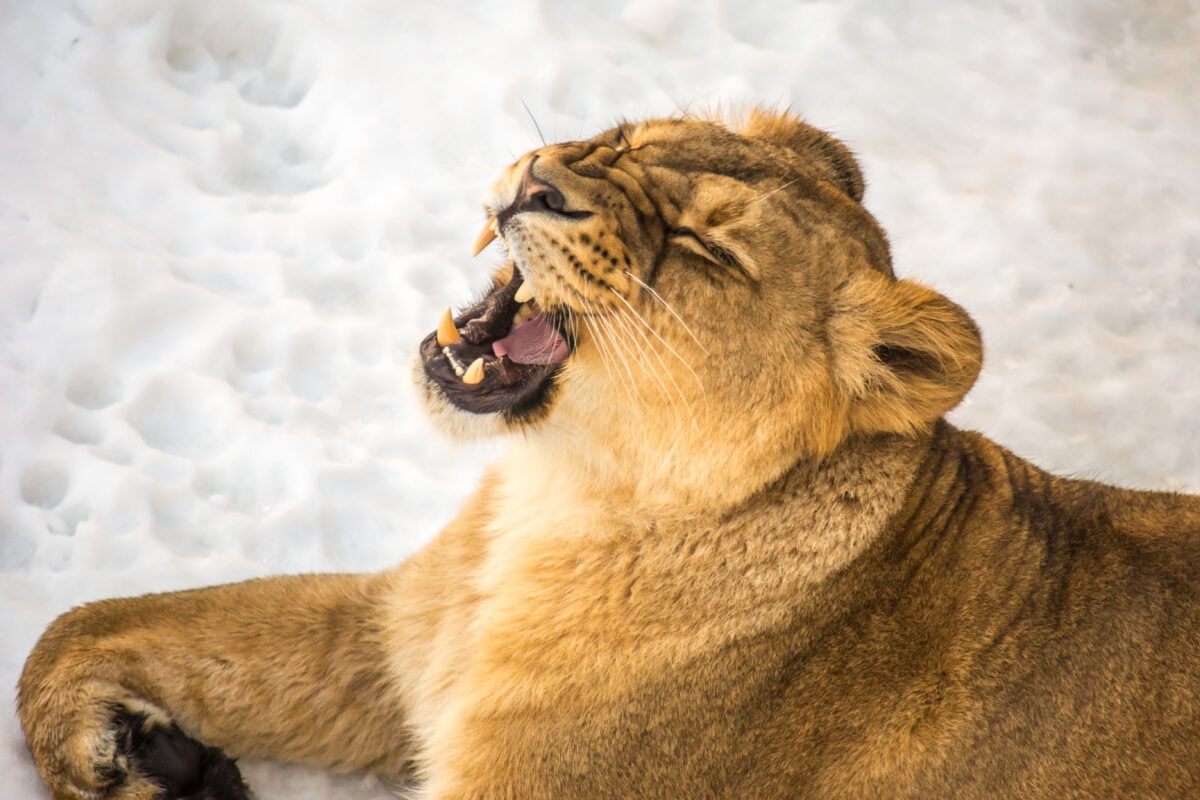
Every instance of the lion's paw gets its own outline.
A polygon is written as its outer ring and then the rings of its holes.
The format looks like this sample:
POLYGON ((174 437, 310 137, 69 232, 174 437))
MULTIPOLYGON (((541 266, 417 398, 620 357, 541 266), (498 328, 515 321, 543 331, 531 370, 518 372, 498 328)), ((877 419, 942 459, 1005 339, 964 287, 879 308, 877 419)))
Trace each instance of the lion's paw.
POLYGON ((154 800, 248 800, 251 796, 234 761, 218 748, 208 746, 188 736, 173 723, 165 725, 142 714, 121 710, 114 718, 118 759, 128 762, 131 772, 151 781, 159 788, 154 800))
POLYGON ((46 739, 35 735, 31 740, 39 766, 55 800, 249 800, 252 796, 244 783, 235 762, 218 748, 208 746, 188 736, 173 722, 148 704, 105 702, 94 706, 95 713, 77 713, 73 720, 75 731, 54 746, 46 739))

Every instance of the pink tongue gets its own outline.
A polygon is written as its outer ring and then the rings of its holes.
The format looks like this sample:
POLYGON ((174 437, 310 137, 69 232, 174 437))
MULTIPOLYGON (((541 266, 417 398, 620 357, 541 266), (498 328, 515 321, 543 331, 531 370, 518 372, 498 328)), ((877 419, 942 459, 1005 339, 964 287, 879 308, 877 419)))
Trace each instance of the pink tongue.
POLYGON ((493 352, 498 356, 508 355, 511 361, 522 364, 554 364, 562 362, 568 356, 568 346, 561 334, 547 322, 543 314, 539 312, 513 328, 507 336, 493 342, 493 352))

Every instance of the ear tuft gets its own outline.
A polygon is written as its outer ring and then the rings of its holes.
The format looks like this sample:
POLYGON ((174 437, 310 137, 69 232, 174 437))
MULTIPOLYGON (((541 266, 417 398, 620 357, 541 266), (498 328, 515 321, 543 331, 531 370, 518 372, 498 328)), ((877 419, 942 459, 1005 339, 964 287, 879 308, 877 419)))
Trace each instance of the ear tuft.
POLYGON ((975 381, 982 366, 982 342, 978 328, 963 309, 935 291, 909 280, 895 281, 877 273, 861 273, 841 288, 831 333, 834 344, 836 379, 849 396, 851 428, 862 431, 909 433, 926 428, 960 402, 975 381))
POLYGON ((792 150, 807 159, 825 175, 826 179, 837 186, 856 202, 861 203, 865 189, 862 173, 850 149, 829 134, 806 123, 793 113, 773 111, 757 108, 750 112, 740 131, 745 136, 763 139, 792 150))

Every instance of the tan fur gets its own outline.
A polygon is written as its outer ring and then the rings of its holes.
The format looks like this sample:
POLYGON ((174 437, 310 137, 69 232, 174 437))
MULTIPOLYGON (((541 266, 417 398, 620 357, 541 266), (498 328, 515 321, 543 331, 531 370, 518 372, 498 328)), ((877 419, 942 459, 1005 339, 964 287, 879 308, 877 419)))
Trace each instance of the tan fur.
POLYGON ((284 578, 89 605, 60 617, 37 645, 20 680, 20 720, 54 798, 150 798, 156 789, 119 750, 109 723, 115 707, 137 711, 232 753, 415 776, 425 798, 1186 797, 1200 778, 1200 661, 1194 643, 1200 631, 1200 500, 1127 491, 1049 476, 979 436, 954 430, 940 419, 972 386, 982 362, 979 332, 964 311, 931 289, 894 277, 885 236, 862 206, 863 176, 846 147, 790 115, 758 110, 731 126, 700 119, 651 120, 528 154, 502 174, 487 204, 492 216, 510 207, 527 172, 559 189, 576 217, 524 212, 507 219, 501 284, 519 267, 543 306, 567 315, 576 344, 544 407, 526 418, 472 415, 452 407, 418 366, 417 383, 436 423, 461 435, 521 431, 455 521, 410 561, 378 575, 284 578))

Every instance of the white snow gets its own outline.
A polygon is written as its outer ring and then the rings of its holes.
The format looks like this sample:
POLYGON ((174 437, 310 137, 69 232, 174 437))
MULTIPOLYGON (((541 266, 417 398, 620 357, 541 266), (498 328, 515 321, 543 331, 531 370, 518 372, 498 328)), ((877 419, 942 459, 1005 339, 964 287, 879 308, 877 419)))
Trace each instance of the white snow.
MULTIPOLYGON (((482 220, 477 199, 502 166, 540 141, 526 104, 548 140, 587 137, 620 118, 751 103, 789 104, 860 152, 869 182, 867 204, 891 232, 898 272, 930 282, 969 309, 984 330, 989 356, 982 380, 954 416, 1053 470, 1147 488, 1200 491, 1200 8, 1194 0, 1005 0, 999 3, 669 0, 624 3, 167 0, 0 0, 0 686, 12 687, 38 634, 58 613, 89 599, 210 584, 278 572, 376 569, 403 559, 447 521, 495 446, 454 447, 430 432, 408 388, 409 357, 445 305, 468 299, 488 266, 466 254, 482 220)), ((246 769, 263 800, 388 797, 382 782, 260 762, 246 769)), ((0 766, 6 797, 44 798, 9 702, 0 713, 0 766)))

